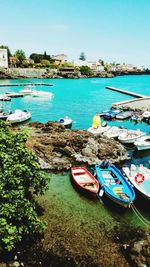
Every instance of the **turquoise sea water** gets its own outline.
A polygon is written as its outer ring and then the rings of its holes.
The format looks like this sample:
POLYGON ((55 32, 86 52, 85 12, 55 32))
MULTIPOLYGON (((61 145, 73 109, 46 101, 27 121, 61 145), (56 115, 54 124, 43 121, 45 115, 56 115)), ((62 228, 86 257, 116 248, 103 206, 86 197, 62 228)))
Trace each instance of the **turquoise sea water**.
MULTIPOLYGON (((22 98, 14 98, 11 102, 7 102, 4 104, 6 109, 11 106, 11 110, 20 109, 24 109, 30 111, 32 115, 31 121, 35 121, 46 122, 50 120, 55 121, 62 117, 67 116, 73 118, 73 129, 86 129, 90 127, 92 123, 92 119, 95 113, 109 109, 113 103, 133 98, 133 97, 109 90, 104 87, 111 86, 128 90, 146 95, 150 95, 150 75, 120 76, 113 78, 102 78, 80 79, 27 79, 5 80, 1 80, 0 83, 8 83, 12 84, 24 82, 38 82, 53 83, 52 87, 44 86, 36 86, 35 90, 51 91, 54 95, 51 99, 46 97, 45 98, 26 96, 22 98)), ((107 124, 126 127, 130 129, 140 129, 149 133, 150 131, 150 126, 143 122, 137 124, 128 120, 124 121, 118 121, 116 120, 107 124)), ((137 162, 142 160, 146 161, 150 161, 149 151, 136 153, 131 149, 132 156, 137 162)), ((4 93, 9 91, 13 91, 17 92, 24 88, 21 86, 14 86, 12 87, 0 87, 0 92, 4 93)))

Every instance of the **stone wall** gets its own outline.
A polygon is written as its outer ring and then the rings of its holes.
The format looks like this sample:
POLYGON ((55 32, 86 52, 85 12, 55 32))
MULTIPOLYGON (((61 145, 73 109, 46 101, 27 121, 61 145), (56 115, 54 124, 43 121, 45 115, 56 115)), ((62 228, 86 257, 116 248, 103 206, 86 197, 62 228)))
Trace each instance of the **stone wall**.
POLYGON ((46 69, 42 69, 28 68, 9 68, 7 71, 9 76, 20 77, 35 78, 42 78, 44 74, 45 74, 47 70, 46 69))

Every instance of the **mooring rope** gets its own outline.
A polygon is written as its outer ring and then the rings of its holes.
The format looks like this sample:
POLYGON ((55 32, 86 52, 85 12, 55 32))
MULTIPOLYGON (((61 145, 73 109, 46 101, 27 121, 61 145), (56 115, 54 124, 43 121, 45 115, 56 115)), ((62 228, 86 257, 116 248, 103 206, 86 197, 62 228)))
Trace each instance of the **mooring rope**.
POLYGON ((148 227, 150 226, 150 221, 145 218, 134 205, 135 204, 131 203, 131 207, 134 212, 141 222, 148 227))

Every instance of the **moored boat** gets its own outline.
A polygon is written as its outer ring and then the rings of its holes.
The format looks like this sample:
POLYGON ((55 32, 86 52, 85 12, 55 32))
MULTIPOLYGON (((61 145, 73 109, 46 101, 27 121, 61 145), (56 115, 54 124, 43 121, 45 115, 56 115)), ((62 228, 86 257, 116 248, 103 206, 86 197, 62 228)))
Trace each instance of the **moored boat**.
POLYGON ((24 95, 32 95, 30 94, 34 91, 33 90, 27 87, 28 88, 25 88, 19 91, 19 93, 23 94, 24 95))
POLYGON ((2 120, 6 121, 8 117, 8 116, 12 114, 12 112, 0 112, 0 120, 2 120))
POLYGON ((150 120, 150 111, 146 111, 142 114, 143 118, 143 121, 148 122, 149 124, 150 120))
POLYGON ((63 117, 65 118, 60 118, 57 122, 64 125, 66 127, 64 128, 69 128, 69 130, 72 126, 72 124, 73 120, 70 118, 68 118, 68 116, 63 117))
POLYGON ((142 165, 138 166, 137 166, 133 164, 132 163, 130 167, 122 167, 123 171, 129 180, 132 184, 145 199, 150 200, 150 169, 147 168, 142 165))
POLYGON ((97 194, 99 190, 99 184, 95 177, 85 168, 83 167, 72 167, 71 170, 71 172, 73 180, 77 186, 81 189, 82 189, 82 191, 87 193, 91 196, 96 197, 97 194))
POLYGON ((104 125, 106 126, 100 126, 96 128, 90 127, 90 129, 89 127, 87 131, 94 134, 101 134, 105 132, 109 129, 110 129, 110 126, 104 125))
POLYGON ((146 133, 139 130, 129 130, 125 131, 118 136, 118 140, 123 143, 131 144, 133 143, 139 138, 145 135, 146 135, 146 133))
POLYGON ((136 145, 137 150, 145 150, 150 149, 150 136, 144 135, 146 136, 142 136, 142 137, 137 139, 134 143, 135 147, 136 145))
POLYGON ((131 117, 133 113, 132 111, 122 111, 124 112, 120 112, 120 113, 116 115, 116 119, 120 119, 121 120, 127 119, 131 117))
POLYGON ((105 162, 104 163, 100 165, 96 164, 95 167, 96 175, 101 187, 100 194, 101 197, 102 193, 102 192, 109 198, 116 203, 124 207, 130 207, 131 203, 133 202, 135 197, 135 193, 131 185, 127 180, 124 175, 120 172, 120 170, 113 165, 110 164, 105 162))
POLYGON ((113 126, 111 127, 105 132, 104 131, 104 135, 108 137, 109 138, 116 138, 122 133, 127 130, 116 126, 113 126))
POLYGON ((44 91, 33 90, 31 93, 31 96, 36 97, 52 97, 53 95, 53 93, 44 91))
POLYGON ((31 117, 31 116, 30 112, 24 110, 24 111, 17 109, 16 108, 15 112, 8 116, 7 121, 11 122, 12 124, 19 123, 29 120, 31 117))

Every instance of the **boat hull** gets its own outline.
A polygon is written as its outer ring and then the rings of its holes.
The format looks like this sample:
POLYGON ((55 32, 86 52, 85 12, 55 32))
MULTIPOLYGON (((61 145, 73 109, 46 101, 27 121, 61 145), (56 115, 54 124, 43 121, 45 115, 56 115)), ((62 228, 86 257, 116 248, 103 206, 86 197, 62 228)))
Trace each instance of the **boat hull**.
POLYGON ((86 169, 83 167, 75 167, 71 168, 71 174, 73 182, 76 188, 82 193, 87 196, 94 198, 96 198, 99 190, 99 184, 95 177, 86 169), (92 182, 94 186, 91 187, 90 185, 92 182), (89 188, 88 186, 89 183, 89 188))
POLYGON ((125 208, 130 207, 130 206, 133 201, 135 197, 135 193, 131 185, 123 175, 114 165, 109 165, 105 167, 103 165, 102 168, 97 164, 95 166, 95 169, 98 181, 99 181, 100 185, 104 192, 104 194, 116 204, 125 208))

